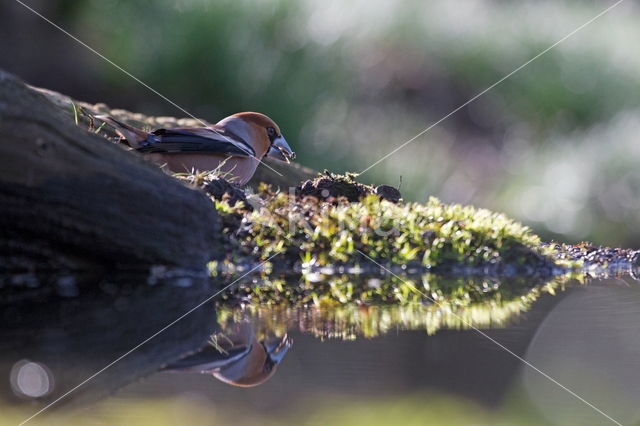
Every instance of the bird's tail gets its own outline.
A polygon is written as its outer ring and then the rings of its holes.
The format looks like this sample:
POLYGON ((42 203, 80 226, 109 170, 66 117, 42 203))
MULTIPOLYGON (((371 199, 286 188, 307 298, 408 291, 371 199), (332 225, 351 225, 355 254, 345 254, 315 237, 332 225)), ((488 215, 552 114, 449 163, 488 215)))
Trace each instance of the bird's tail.
POLYGON ((120 137, 128 142, 131 147, 138 148, 143 141, 147 140, 149 133, 119 121, 108 115, 98 115, 94 118, 105 122, 114 127, 116 132, 120 137))

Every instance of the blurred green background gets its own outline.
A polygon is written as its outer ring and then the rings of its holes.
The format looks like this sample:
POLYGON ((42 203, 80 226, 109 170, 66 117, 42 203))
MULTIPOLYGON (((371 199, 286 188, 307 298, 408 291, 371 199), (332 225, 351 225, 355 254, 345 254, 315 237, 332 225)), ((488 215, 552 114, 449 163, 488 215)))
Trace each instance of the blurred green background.
MULTIPOLYGON (((229 425, 239 426, 322 425, 357 425, 384 426, 392 424, 411 426, 441 426, 538 425, 553 425, 525 401, 512 398, 502 410, 489 411, 466 399, 425 393, 416 393, 397 397, 359 397, 352 395, 315 395, 300 404, 293 405, 286 411, 260 415, 251 411, 256 408, 246 404, 216 403, 188 394, 179 395, 171 399, 123 399, 113 398, 111 402, 92 406, 91 410, 78 410, 74 413, 48 413, 28 422, 34 426, 57 425, 79 426, 108 425, 142 425, 169 426, 185 424, 185 418, 192 425, 224 426, 229 425)), ((25 420, 30 411, 3 407, 3 416, 0 420, 0 426, 14 426, 25 420)))
MULTIPOLYGON (((210 0, 23 0, 191 113, 213 121, 239 111, 256 110, 274 117, 299 156, 299 163, 321 170, 359 172, 608 7, 613 1, 412 1, 210 0)), ((405 199, 422 201, 432 194, 448 202, 469 203, 505 212, 527 224, 545 238, 571 242, 590 240, 598 244, 640 247, 640 143, 640 105, 639 4, 628 0, 361 176, 362 181, 400 185, 405 199)), ((60 91, 79 99, 156 115, 184 116, 180 111, 16 3, 7 0, 0 5, 0 66, 33 84, 60 91)))

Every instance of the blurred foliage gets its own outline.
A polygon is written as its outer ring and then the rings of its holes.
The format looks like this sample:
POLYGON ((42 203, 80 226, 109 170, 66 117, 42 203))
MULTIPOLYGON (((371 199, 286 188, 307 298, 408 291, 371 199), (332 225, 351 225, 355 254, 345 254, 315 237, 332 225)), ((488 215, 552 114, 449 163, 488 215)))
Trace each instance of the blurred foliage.
MULTIPOLYGON (((69 29, 134 75, 195 114, 213 120, 241 110, 258 110, 271 116, 281 125, 304 165, 338 172, 362 170, 598 14, 609 4, 577 1, 508 2, 489 0, 454 2, 388 1, 372 6, 367 2, 314 1, 186 0, 98 0, 82 2, 57 1, 69 29)), ((545 239, 553 236, 569 241, 591 239, 600 244, 640 246, 640 177, 635 167, 640 158, 637 146, 640 60, 631 53, 640 39, 638 3, 625 2, 530 64, 362 176, 371 182, 398 184, 401 176, 405 199, 426 200, 432 194, 447 202, 470 203, 501 210, 533 226, 545 239)), ((111 93, 136 93, 139 112, 167 111, 164 101, 97 57, 92 79, 111 93)))
MULTIPOLYGON (((286 412, 255 413, 255 407, 238 405, 228 400, 220 401, 203 400, 187 394, 180 398, 166 399, 140 399, 98 404, 90 409, 71 413, 46 413, 29 422, 34 425, 56 424, 75 425, 102 425, 151 424, 159 426, 189 423, 201 425, 316 425, 320 424, 343 425, 361 424, 374 425, 402 424, 411 425, 433 425, 506 424, 535 425, 547 423, 544 418, 522 399, 515 401, 498 411, 490 411, 467 399, 432 392, 382 397, 366 397, 350 395, 321 394, 293 406, 286 412)), ((0 425, 14 425, 24 420, 32 411, 2 408, 3 414, 0 425)))

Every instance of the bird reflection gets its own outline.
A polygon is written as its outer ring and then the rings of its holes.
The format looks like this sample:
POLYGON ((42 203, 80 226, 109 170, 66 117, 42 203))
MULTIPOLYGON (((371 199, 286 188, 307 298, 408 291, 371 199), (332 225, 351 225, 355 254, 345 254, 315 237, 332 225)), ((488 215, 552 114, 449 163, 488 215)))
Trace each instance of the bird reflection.
POLYGON ((196 353, 168 366, 164 370, 173 371, 197 372, 204 374, 210 374, 219 380, 234 386, 249 387, 260 385, 270 378, 274 374, 293 342, 289 335, 279 336, 271 334, 266 337, 259 339, 255 331, 254 324, 247 322, 238 322, 230 325, 224 330, 224 334, 217 334, 209 344, 196 353))

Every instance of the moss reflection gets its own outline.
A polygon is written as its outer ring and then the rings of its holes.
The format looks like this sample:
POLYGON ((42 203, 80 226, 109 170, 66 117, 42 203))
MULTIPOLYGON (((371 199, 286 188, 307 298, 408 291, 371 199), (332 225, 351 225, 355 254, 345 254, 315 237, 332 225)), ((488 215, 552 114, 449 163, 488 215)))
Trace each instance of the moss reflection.
POLYGON ((295 285, 282 279, 263 279, 256 283, 242 285, 232 293, 228 293, 217 307, 220 325, 249 321, 255 322, 257 335, 273 334, 280 335, 296 329, 322 339, 335 338, 348 340, 360 337, 373 338, 395 330, 424 330, 431 335, 442 329, 455 329, 501 327, 518 318, 521 313, 527 311, 542 294, 562 291, 572 278, 567 276, 546 280, 531 278, 446 277, 427 274, 417 278, 381 277, 350 277, 345 275, 326 277, 313 283, 307 279, 295 285))

